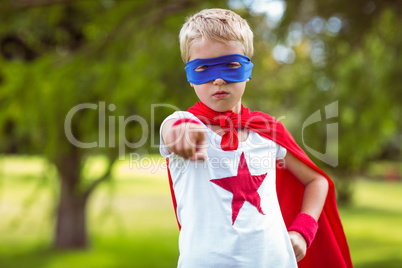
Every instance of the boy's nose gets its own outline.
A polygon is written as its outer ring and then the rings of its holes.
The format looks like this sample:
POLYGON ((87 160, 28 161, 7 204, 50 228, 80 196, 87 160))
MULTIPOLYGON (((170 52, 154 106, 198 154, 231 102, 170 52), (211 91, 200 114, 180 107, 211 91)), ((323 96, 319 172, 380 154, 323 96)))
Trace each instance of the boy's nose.
POLYGON ((226 83, 226 81, 220 78, 218 78, 214 80, 213 84, 218 86, 221 85, 225 85, 226 83))

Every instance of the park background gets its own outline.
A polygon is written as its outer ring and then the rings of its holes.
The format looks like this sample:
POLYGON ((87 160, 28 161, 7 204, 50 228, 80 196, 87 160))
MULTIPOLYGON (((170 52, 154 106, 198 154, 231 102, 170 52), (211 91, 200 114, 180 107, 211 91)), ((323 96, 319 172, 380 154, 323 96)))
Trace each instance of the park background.
POLYGON ((336 185, 339 208, 355 267, 402 267, 402 179, 401 150, 402 128, 402 64, 401 2, 388 0, 325 1, 257 0, 202 1, 188 0, 151 1, 131 0, 0 0, 0 268, 29 267, 49 268, 70 267, 175 267, 178 255, 177 243, 178 231, 170 196, 165 161, 158 154, 159 127, 164 118, 176 109, 186 110, 198 99, 186 80, 179 50, 178 33, 186 17, 204 8, 231 8, 247 20, 255 33, 255 46, 253 79, 248 83, 243 103, 254 110, 262 110, 280 119, 317 165, 330 174, 336 185))

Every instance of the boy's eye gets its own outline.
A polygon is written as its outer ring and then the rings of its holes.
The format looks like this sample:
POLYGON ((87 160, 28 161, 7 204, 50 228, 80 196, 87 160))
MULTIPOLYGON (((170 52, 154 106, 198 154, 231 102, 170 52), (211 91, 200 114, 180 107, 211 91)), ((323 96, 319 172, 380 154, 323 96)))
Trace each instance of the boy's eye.
POLYGON ((228 63, 227 66, 227 67, 232 68, 237 68, 241 67, 241 64, 238 62, 230 62, 232 63, 228 63))
POLYGON ((203 65, 201 66, 197 66, 199 67, 195 68, 195 71, 202 71, 208 68, 208 66, 207 65, 203 65))

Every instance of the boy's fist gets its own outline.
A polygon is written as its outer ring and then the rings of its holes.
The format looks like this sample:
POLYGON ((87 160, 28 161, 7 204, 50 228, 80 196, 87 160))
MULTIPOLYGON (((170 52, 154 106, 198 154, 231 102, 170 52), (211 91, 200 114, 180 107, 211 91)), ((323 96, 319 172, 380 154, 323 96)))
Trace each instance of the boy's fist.
POLYGON ((172 126, 172 124, 166 124, 163 130, 163 138, 166 145, 169 151, 181 156, 186 159, 189 159, 193 161, 197 161, 199 160, 204 161, 206 157, 207 146, 206 145, 206 136, 205 127, 199 124, 189 122, 185 122, 175 126, 172 126))
POLYGON ((297 263, 298 262, 304 258, 306 254, 307 249, 307 245, 306 241, 303 236, 299 233, 295 231, 289 231, 289 235, 293 248, 295 255, 297 263))

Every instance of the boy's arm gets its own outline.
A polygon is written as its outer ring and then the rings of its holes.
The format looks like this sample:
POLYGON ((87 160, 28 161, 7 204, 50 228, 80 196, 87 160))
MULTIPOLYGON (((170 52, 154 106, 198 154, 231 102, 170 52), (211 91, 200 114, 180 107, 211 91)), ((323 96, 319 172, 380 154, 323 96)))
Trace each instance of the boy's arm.
MULTIPOLYGON (((328 191, 328 183, 327 179, 294 156, 292 153, 288 152, 285 158, 285 167, 294 174, 305 187, 302 204, 301 213, 305 213, 313 217, 317 222, 324 205, 328 191)), ((297 261, 300 261, 305 255, 307 248, 307 244, 305 239, 299 232, 293 231, 289 231, 289 235, 294 249, 297 261)))
POLYGON ((205 127, 199 124, 191 122, 183 122, 179 124, 175 125, 176 119, 171 119, 166 121, 162 128, 162 138, 167 147, 170 153, 174 153, 186 159, 190 159, 192 161, 205 160, 206 156, 206 136, 205 127))

